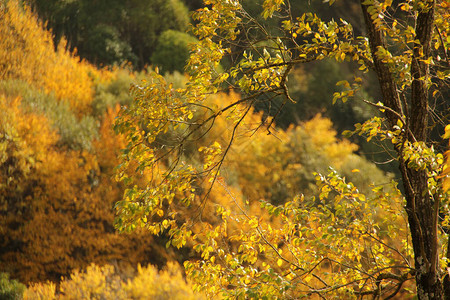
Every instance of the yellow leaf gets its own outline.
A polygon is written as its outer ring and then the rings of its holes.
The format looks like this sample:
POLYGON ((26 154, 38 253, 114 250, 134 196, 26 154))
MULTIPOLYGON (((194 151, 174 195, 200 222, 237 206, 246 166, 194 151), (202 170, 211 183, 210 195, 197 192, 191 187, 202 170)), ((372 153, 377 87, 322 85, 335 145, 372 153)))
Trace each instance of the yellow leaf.
POLYGON ((449 139, 450 137, 450 124, 449 124, 447 125, 446 125, 445 129, 445 133, 443 137, 445 139, 449 139))
POLYGON ((450 180, 447 178, 446 178, 443 183, 443 189, 444 191, 448 191, 450 188, 450 180))
POLYGON ((278 259, 277 262, 277 264, 280 268, 283 262, 283 260, 282 259, 278 259))

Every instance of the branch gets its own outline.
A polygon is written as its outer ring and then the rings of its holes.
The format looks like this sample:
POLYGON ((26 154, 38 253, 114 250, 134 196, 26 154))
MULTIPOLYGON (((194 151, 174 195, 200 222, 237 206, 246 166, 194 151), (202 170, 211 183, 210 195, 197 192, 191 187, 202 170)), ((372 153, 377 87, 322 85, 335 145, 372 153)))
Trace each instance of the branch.
POLYGON ((409 262, 407 258, 398 250, 390 246, 378 238, 374 236, 370 233, 368 231, 364 234, 366 234, 373 239, 379 243, 392 250, 401 256, 405 262, 408 266, 409 267, 411 267, 409 262))
POLYGON ((386 110, 392 113, 393 114, 402 122, 403 126, 408 132, 414 142, 418 142, 417 141, 406 122, 406 121, 403 116, 402 116, 397 112, 391 108, 387 106, 376 104, 371 102, 364 99, 362 101, 381 110, 386 110))
POLYGON ((375 299, 380 296, 381 296, 382 291, 386 290, 389 286, 381 286, 381 282, 384 280, 388 279, 392 279, 398 281, 395 291, 386 297, 385 300, 393 298, 400 290, 404 282, 408 280, 415 278, 413 277, 409 277, 410 273, 410 272, 406 273, 405 273, 401 276, 390 273, 382 273, 377 276, 376 280, 376 284, 377 288, 376 289, 360 292, 355 292, 355 294, 357 294, 361 296, 373 295, 374 300, 375 299))
POLYGON ((445 47, 445 43, 444 43, 442 35, 437 25, 438 24, 435 24, 435 28, 438 33, 442 46, 443 46, 444 54, 445 55, 448 66, 450 67, 450 62, 447 52, 447 48, 445 47))

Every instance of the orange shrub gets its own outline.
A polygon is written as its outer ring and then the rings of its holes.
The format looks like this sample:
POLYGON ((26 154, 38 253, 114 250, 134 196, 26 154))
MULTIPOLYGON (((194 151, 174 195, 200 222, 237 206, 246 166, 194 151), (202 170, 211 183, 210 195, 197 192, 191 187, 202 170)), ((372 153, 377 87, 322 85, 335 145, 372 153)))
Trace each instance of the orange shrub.
POLYGON ((62 275, 67 275, 75 268, 82 268, 93 262, 100 264, 116 262, 134 267, 140 262, 151 262, 162 266, 172 253, 159 244, 151 235, 138 232, 130 235, 116 233, 113 226, 114 219, 113 204, 122 196, 122 189, 112 179, 112 165, 116 164, 115 155, 120 146, 120 137, 115 137, 109 125, 114 113, 105 119, 99 139, 95 144, 99 159, 91 152, 62 149, 57 146, 58 136, 50 127, 46 118, 41 115, 24 112, 20 106, 20 98, 13 99, 0 95, 0 115, 2 120, 0 127, 0 268, 24 282, 47 280, 59 280, 62 275))

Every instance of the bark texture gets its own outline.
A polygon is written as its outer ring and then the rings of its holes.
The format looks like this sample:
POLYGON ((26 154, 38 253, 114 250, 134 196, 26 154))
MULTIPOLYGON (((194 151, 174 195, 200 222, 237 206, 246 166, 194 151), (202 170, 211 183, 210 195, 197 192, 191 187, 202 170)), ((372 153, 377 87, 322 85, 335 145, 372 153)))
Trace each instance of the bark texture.
MULTIPOLYGON (((417 15, 415 28, 416 32, 416 39, 420 42, 415 44, 411 64, 411 73, 413 80, 409 99, 400 99, 393 75, 386 64, 377 56, 377 52, 380 47, 387 48, 382 32, 373 21, 368 10, 369 6, 364 4, 361 0, 361 5, 367 30, 375 71, 378 78, 382 93, 384 105, 388 107, 393 111, 386 110, 386 116, 390 126, 396 125, 399 117, 403 115, 406 121, 404 137, 412 142, 425 142, 429 133, 427 128, 428 114, 428 88, 425 83, 429 73, 429 65, 422 60, 429 57, 431 45, 431 39, 434 22, 435 1, 423 1, 424 7, 417 15)), ((440 278, 438 237, 437 232, 437 210, 439 203, 434 203, 434 199, 428 195, 427 176, 426 171, 417 171, 408 167, 408 162, 402 158, 403 147, 401 142, 396 149, 398 153, 406 201, 406 210, 408 215, 415 260, 417 295, 419 299, 450 299, 450 294, 444 295, 444 287, 440 278)), ((448 283, 448 278, 443 280, 448 283)), ((446 293, 449 288, 445 288, 446 293)))

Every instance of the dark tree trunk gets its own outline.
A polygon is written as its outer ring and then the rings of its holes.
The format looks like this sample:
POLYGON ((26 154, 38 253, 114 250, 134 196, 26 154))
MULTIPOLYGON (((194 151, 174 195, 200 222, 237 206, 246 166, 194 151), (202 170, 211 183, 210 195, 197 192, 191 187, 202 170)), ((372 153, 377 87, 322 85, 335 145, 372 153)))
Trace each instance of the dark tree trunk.
MULTIPOLYGON (((365 21, 376 74, 378 78, 382 93, 384 105, 392 110, 386 110, 386 117, 391 127, 396 124, 399 118, 403 118, 405 125, 405 138, 412 142, 426 142, 428 132, 427 128, 428 112, 428 91, 425 79, 429 72, 429 65, 422 60, 429 56, 431 36, 433 28, 435 3, 432 1, 426 2, 427 7, 418 13, 416 23, 416 38, 421 42, 415 44, 411 65, 411 73, 413 80, 409 103, 402 103, 393 76, 388 67, 376 54, 379 47, 387 48, 381 31, 375 25, 368 11, 368 6, 361 1, 361 5, 365 21)), ((417 171, 408 167, 408 162, 404 161, 402 153, 403 149, 402 142, 396 148, 399 158, 402 177, 405 192, 406 206, 415 259, 417 295, 419 299, 444 299, 444 288, 440 279, 438 236, 437 229, 437 218, 439 203, 434 203, 433 198, 429 196, 427 184, 427 176, 425 171, 417 171)), ((450 295, 446 295, 448 300, 450 295)))

